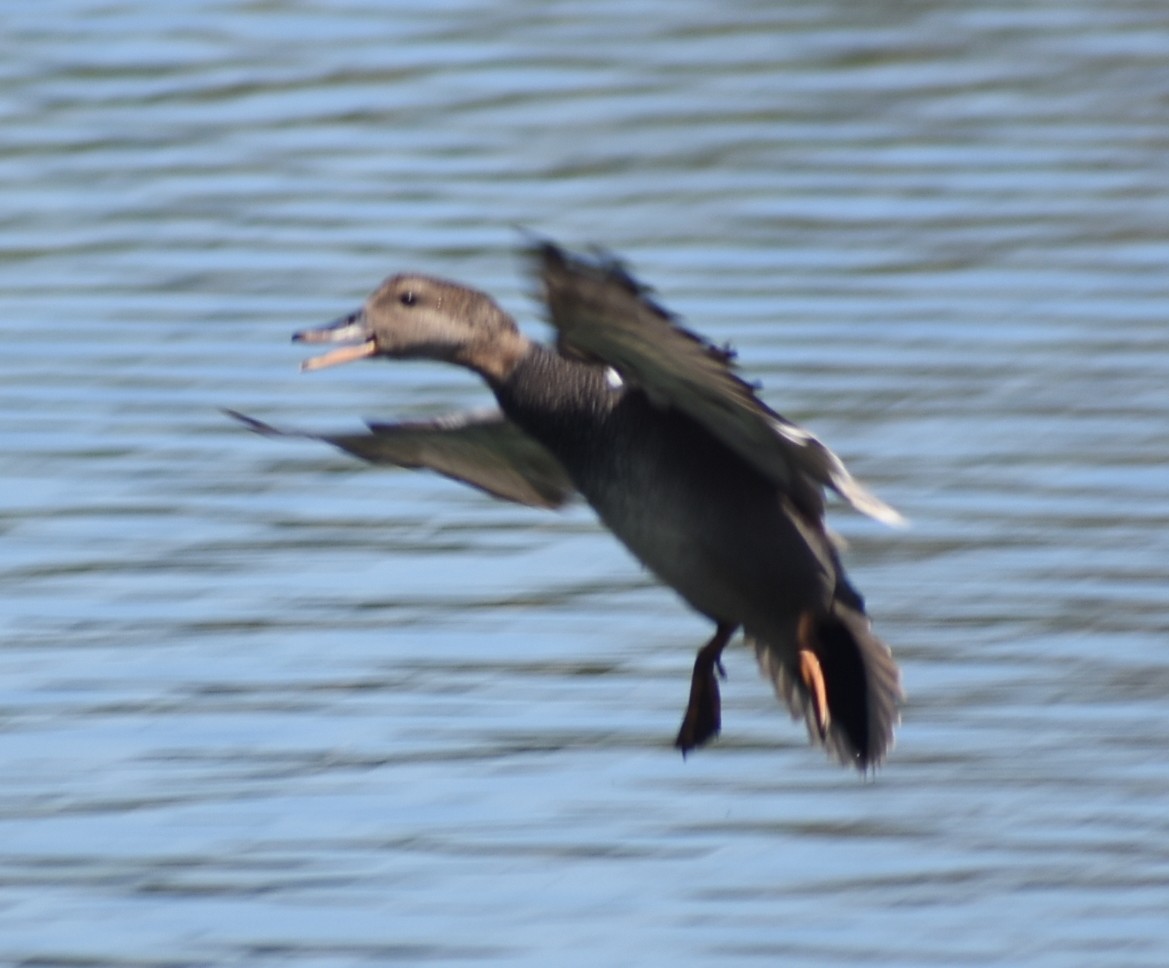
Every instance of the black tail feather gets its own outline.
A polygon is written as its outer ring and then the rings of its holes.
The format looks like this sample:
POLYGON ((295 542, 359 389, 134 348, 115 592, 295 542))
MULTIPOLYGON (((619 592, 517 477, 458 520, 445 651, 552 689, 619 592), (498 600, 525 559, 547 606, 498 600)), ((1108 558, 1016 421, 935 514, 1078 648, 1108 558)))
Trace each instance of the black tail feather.
POLYGON ((786 643, 772 643, 753 637, 762 671, 773 681, 778 695, 786 701, 794 717, 805 719, 812 742, 821 743, 839 760, 864 772, 879 765, 891 747, 902 695, 899 673, 887 646, 873 633, 868 617, 850 603, 837 599, 826 614, 808 616, 810 621, 786 643), (815 661, 801 661, 801 651, 810 652, 815 661), (820 707, 824 697, 826 710, 820 707))

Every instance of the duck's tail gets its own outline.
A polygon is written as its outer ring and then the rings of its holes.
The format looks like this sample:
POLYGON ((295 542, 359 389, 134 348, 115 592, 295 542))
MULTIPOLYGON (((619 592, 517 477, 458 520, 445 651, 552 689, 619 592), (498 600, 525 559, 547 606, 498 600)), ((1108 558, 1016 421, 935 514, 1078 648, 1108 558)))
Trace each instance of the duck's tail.
POLYGON ((835 599, 825 613, 805 612, 798 619, 794 633, 782 647, 752 636, 760 666, 791 710, 793 718, 804 718, 812 741, 823 745, 838 760, 865 772, 879 765, 892 745, 902 693, 899 672, 888 647, 874 634, 860 598, 849 588, 846 594, 835 599))

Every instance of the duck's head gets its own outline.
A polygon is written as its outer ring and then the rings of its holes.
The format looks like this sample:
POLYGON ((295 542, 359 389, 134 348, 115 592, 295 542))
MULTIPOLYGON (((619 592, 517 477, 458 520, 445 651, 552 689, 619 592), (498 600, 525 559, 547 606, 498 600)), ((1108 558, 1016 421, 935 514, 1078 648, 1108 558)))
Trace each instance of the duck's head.
POLYGON ((366 357, 381 356, 400 359, 419 358, 450 362, 466 366, 492 378, 504 378, 527 347, 527 341, 519 332, 512 318, 485 294, 452 282, 421 275, 405 274, 389 277, 366 301, 360 309, 324 327, 301 331, 292 336, 295 342, 344 344, 336 349, 304 361, 302 370, 314 370, 366 357))

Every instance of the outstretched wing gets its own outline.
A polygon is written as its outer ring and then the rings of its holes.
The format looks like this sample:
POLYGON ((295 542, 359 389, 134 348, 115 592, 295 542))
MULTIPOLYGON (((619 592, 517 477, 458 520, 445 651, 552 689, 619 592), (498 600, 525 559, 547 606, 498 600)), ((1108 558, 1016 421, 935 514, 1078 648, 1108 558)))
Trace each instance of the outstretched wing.
POLYGON ((533 255, 552 323, 558 332, 558 347, 567 354, 602 362, 614 368, 625 382, 639 387, 656 405, 674 407, 686 413, 738 453, 806 509, 819 510, 818 486, 831 488, 856 509, 887 524, 902 524, 902 516, 854 479, 839 458, 816 437, 769 409, 734 371, 732 352, 715 346, 679 324, 673 316, 649 297, 646 290, 615 259, 589 261, 571 256, 548 241, 534 246, 533 255))
POLYGON ((551 453, 496 410, 453 415, 426 421, 395 423, 370 423, 368 432, 328 434, 280 429, 229 409, 226 413, 253 431, 268 436, 299 437, 323 441, 371 463, 432 470, 506 500, 535 507, 556 508, 566 503, 576 491, 566 471, 551 453))

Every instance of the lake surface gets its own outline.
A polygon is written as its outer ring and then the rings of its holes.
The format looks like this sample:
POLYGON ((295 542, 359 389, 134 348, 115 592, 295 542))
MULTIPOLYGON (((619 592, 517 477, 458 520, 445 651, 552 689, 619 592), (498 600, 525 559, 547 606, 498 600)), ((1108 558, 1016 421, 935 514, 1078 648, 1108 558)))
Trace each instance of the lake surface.
POLYGON ((656 965, 1165 965, 1169 954, 1169 8, 1161 2, 933 3, 224 3, 68 2, 6 6, 0 39, 0 759, 0 964, 41 966, 656 965), (909 699, 892 758, 871 782, 829 764, 780 709, 745 648, 729 650, 722 739, 684 762, 672 748, 694 653, 710 629, 640 570, 583 506, 555 515, 503 504, 431 475, 368 469, 322 446, 250 436, 218 412, 230 406, 276 423, 331 429, 484 405, 488 394, 468 375, 433 365, 363 364, 300 377, 288 334, 347 312, 388 272, 410 267, 489 289, 535 333, 542 331, 516 251, 516 226, 621 252, 674 310, 717 342, 732 341, 773 407, 814 429, 913 524, 897 533, 835 508, 850 571, 902 665, 909 699))

